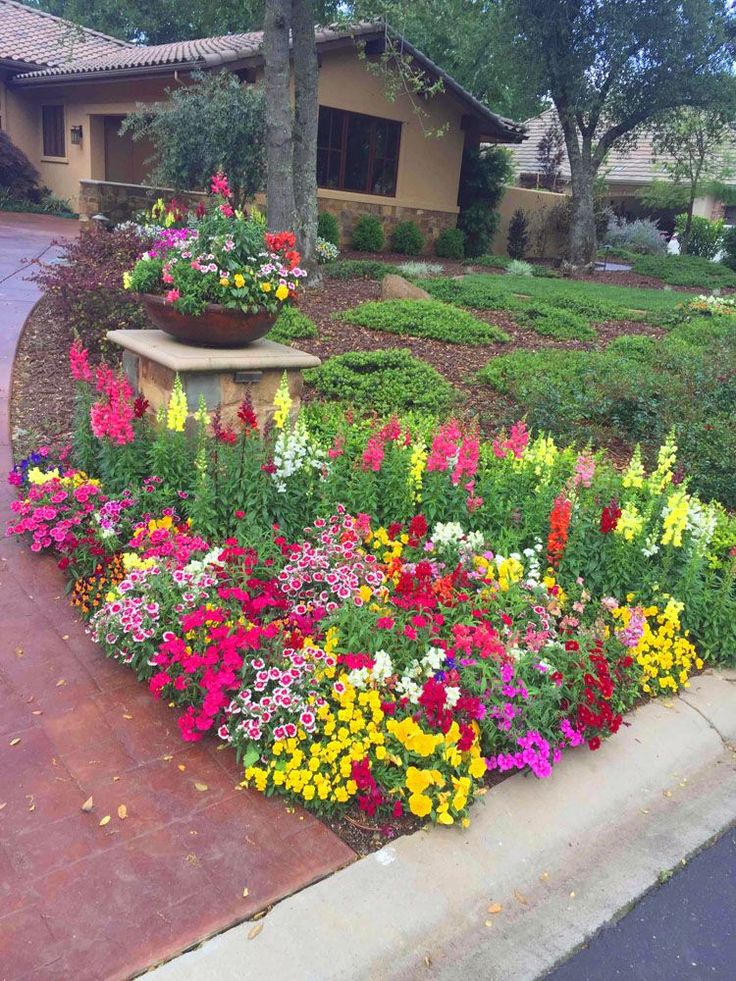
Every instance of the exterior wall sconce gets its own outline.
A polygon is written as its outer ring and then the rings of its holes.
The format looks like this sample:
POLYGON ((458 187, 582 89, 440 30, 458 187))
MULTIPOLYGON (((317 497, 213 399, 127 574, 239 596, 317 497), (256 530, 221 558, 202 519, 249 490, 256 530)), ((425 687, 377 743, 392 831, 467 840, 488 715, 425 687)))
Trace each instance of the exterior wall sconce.
POLYGON ((71 127, 71 143, 74 145, 81 145, 83 138, 83 129, 82 125, 76 125, 71 127))

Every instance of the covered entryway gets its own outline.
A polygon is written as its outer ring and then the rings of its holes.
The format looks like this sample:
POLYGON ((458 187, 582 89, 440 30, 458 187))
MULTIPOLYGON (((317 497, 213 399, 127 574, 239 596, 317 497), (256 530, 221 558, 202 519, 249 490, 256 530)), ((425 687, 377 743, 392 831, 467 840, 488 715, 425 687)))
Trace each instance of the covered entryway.
POLYGON ((149 140, 134 141, 129 133, 120 134, 120 128, 125 118, 123 115, 105 115, 103 119, 104 159, 104 180, 126 184, 146 184, 150 165, 145 162, 152 155, 153 149, 149 140))

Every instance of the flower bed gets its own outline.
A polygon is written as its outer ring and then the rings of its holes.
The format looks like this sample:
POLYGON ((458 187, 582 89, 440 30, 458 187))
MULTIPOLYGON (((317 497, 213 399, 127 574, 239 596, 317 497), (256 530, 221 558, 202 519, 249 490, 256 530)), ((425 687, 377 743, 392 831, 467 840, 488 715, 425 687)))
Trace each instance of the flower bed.
POLYGON ((385 825, 407 814, 445 824, 463 823, 489 772, 527 771, 546 779, 566 749, 586 743, 592 750, 621 727, 623 713, 643 696, 676 692, 703 663, 701 651, 726 650, 734 635, 734 524, 717 505, 704 505, 678 480, 672 441, 663 446, 655 472, 646 475, 637 454, 622 474, 600 457, 559 447, 542 435, 533 440, 521 422, 489 444, 451 419, 435 430, 391 420, 373 423, 342 420, 332 434, 309 429, 303 416, 292 420, 286 385, 277 392, 273 429, 261 434, 247 400, 241 408, 238 429, 226 429, 200 405, 194 433, 185 432, 186 402, 177 388, 165 419, 150 421, 124 379, 101 367, 94 374, 78 344, 71 355, 80 401, 75 444, 56 462, 42 451, 17 465, 10 477, 20 492, 7 533, 28 539, 33 551, 52 550, 71 579, 73 601, 106 655, 130 667, 156 696, 178 707, 182 738, 196 741, 211 732, 233 747, 243 765, 244 783, 268 794, 279 793, 329 816, 354 806, 385 825))

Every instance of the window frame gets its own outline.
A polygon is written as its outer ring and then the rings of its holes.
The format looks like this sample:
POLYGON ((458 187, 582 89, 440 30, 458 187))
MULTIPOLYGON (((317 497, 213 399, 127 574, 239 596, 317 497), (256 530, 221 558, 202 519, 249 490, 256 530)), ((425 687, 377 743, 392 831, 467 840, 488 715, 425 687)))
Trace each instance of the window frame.
POLYGON ((320 153, 339 154, 339 170, 338 183, 335 187, 318 183, 318 188, 327 191, 338 191, 348 194, 363 194, 375 197, 396 198, 398 189, 398 175, 401 150, 402 121, 319 104, 319 112, 327 111, 340 114, 341 118, 339 129, 340 133, 339 144, 320 145, 319 138, 317 146, 318 174, 319 168, 320 153), (370 139, 366 172, 366 187, 359 190, 345 187, 345 178, 347 166, 348 129, 351 118, 367 120, 370 126, 370 139), (394 158, 384 155, 376 156, 376 132, 379 124, 387 124, 396 131, 396 151, 394 158), (374 168, 378 159, 382 174, 387 163, 393 161, 393 191, 389 194, 374 191, 369 189, 374 183, 374 168))
MULTIPOLYGON (((67 159, 66 124, 66 116, 64 104, 55 103, 41 105, 41 128, 42 150, 42 159, 52 161, 63 161, 67 159), (55 124, 56 132, 52 135, 60 140, 61 153, 56 153, 48 152, 47 147, 47 110, 58 110, 61 120, 59 127, 58 120, 55 124)), ((59 149, 59 147, 52 144, 52 149, 59 149)))

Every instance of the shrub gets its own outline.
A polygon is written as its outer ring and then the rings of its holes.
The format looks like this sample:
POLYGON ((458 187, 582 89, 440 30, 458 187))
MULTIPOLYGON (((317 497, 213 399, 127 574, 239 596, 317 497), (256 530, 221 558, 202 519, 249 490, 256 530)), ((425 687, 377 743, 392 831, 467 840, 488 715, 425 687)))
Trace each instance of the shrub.
POLYGON ((534 265, 519 259, 513 259, 507 266, 505 271, 507 275, 525 276, 530 277, 534 275, 534 265))
POLYGON ((712 221, 702 216, 692 216, 689 236, 685 242, 685 236, 686 214, 679 214, 675 220, 675 229, 687 255, 711 260, 715 258, 721 246, 724 224, 723 220, 712 221))
POLYGON ((0 190, 7 193, 9 197, 24 199, 37 202, 41 199, 41 191, 38 186, 40 175, 23 151, 15 145, 4 131, 0 130, 0 190))
POLYGON ((732 270, 736 270, 736 226, 731 226, 725 229, 722 243, 725 254, 722 260, 723 264, 732 270))
POLYGON ((528 221, 525 213, 522 208, 517 208, 514 212, 510 221, 507 236, 507 250, 509 255, 512 259, 519 260, 523 259, 527 251, 529 238, 528 221))
POLYGON ((466 311, 437 300, 415 299, 368 302, 337 315, 340 319, 369 329, 404 335, 428 338, 453 343, 481 344, 509 340, 508 335, 495 326, 479 320, 466 311))
POLYGON ((380 220, 374 215, 364 215, 359 218, 354 227, 352 235, 352 246, 356 251, 373 252, 380 252, 384 246, 384 233, 380 220))
POLYGON ((324 265, 323 274, 328 278, 342 280, 347 280, 357 278, 380 280, 386 275, 395 271, 395 267, 391 264, 376 260, 341 260, 324 265))
POLYGON ((297 308, 292 306, 282 308, 274 325, 267 335, 269 340, 281 343, 288 343, 293 340, 303 338, 314 338, 318 337, 318 330, 314 322, 297 308))
POLYGON ((666 254, 667 244, 663 234, 656 221, 649 219, 637 219, 629 221, 622 217, 612 219, 609 225, 604 240, 604 244, 612 248, 623 249, 635 254, 662 255, 666 254))
POLYGON ((469 148, 464 151, 461 170, 458 200, 460 211, 458 225, 465 233, 465 252, 469 257, 487 253, 498 224, 498 207, 513 172, 511 153, 505 147, 488 146, 481 150, 469 148))
POLYGON ((61 257, 65 263, 42 266, 34 278, 47 295, 51 314, 67 327, 70 336, 76 330, 87 346, 97 352, 102 346, 107 330, 143 327, 148 323, 136 296, 123 289, 123 273, 133 265, 145 245, 133 229, 118 230, 110 232, 93 227, 65 245, 61 257))
POLYGON ((441 374, 425 362, 412 356, 407 349, 394 348, 367 352, 350 352, 330 358, 322 366, 305 371, 305 381, 312 386, 324 397, 383 413, 407 410, 417 410, 438 413, 448 408, 455 399, 457 393, 441 374))
POLYGON ((461 228, 447 228, 442 230, 435 241, 435 254, 439 257, 460 260, 464 258, 465 252, 465 234, 461 228))
POLYGON ((318 236, 315 245, 315 254, 318 264, 324 264, 329 262, 333 262, 339 257, 339 249, 332 242, 318 236))
POLYGON ((391 240, 392 250, 400 254, 409 255, 417 255, 421 253, 424 247, 424 238, 418 226, 412 221, 399 222, 392 231, 391 240))
POLYGON ((499 256, 491 254, 485 254, 464 260, 466 265, 482 266, 492 268, 506 269, 512 261, 508 256, 499 256))
POLYGON ((318 217, 317 236, 331 243, 335 246, 339 248, 340 240, 340 235, 339 224, 336 216, 328 212, 321 212, 318 217))
POLYGON ((10 194, 0 190, 0 211, 56 215, 60 217, 76 217, 69 202, 50 193, 44 193, 36 200, 31 200, 27 198, 15 197, 10 194))
POLYGON ((395 267, 404 276, 417 278, 422 277, 443 275, 444 270, 444 266, 437 263, 431 263, 423 261, 412 261, 401 263, 395 267))
POLYGON ((656 278, 673 285, 710 288, 736 287, 736 273, 723 264, 691 255, 669 255, 661 257, 642 256, 633 261, 632 269, 641 275, 656 278))

